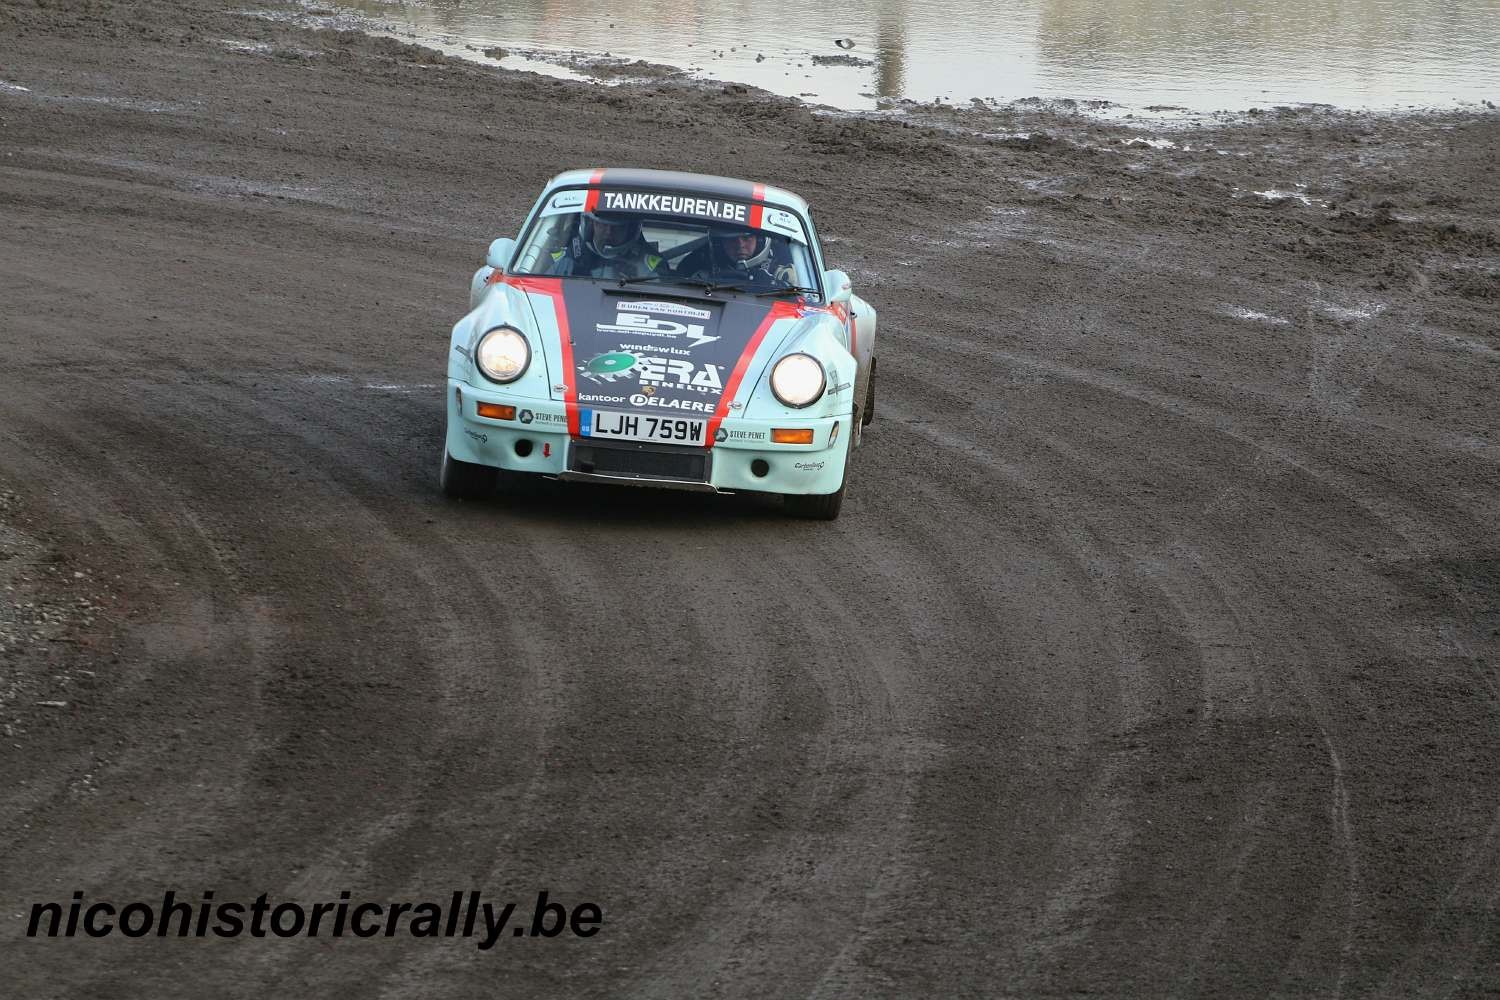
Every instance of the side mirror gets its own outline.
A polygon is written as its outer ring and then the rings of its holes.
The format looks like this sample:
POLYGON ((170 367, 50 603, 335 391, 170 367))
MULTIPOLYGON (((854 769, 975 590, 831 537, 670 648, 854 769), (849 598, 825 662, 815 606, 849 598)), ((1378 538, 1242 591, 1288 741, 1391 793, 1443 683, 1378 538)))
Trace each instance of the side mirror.
POLYGON ((503 272, 514 253, 516 245, 514 238, 502 237, 494 240, 490 245, 487 253, 486 262, 487 266, 503 272))
POLYGON ((852 288, 849 276, 841 270, 830 270, 824 272, 823 277, 824 285, 829 297, 830 303, 848 303, 852 296, 852 288))

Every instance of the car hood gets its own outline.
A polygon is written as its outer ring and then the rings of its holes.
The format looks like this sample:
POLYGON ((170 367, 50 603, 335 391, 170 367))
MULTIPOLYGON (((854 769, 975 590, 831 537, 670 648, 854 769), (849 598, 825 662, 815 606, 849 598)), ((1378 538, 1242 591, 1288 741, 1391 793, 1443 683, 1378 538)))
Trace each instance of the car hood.
POLYGON ((558 331, 565 401, 583 406, 721 416, 749 377, 751 386, 766 362, 755 363, 763 348, 772 349, 781 341, 783 330, 770 337, 779 320, 796 318, 799 306, 785 300, 744 297, 717 299, 673 295, 670 290, 625 288, 583 280, 556 280, 544 295, 531 295, 531 305, 539 326, 554 326, 558 331))

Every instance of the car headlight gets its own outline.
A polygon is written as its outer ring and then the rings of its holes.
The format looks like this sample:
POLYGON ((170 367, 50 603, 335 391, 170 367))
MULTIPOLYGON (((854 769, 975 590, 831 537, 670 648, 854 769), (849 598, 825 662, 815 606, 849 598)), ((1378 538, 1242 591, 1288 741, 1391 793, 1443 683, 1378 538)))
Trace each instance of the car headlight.
POLYGON ((790 407, 803 408, 820 399, 827 387, 823 367, 819 361, 806 353, 792 353, 780 359, 772 369, 770 383, 773 393, 779 401, 790 407))
POLYGON ((529 364, 531 354, 529 344, 525 337, 516 330, 509 327, 498 327, 487 332, 479 341, 473 355, 477 366, 482 374, 493 381, 503 383, 513 382, 525 372, 529 364))

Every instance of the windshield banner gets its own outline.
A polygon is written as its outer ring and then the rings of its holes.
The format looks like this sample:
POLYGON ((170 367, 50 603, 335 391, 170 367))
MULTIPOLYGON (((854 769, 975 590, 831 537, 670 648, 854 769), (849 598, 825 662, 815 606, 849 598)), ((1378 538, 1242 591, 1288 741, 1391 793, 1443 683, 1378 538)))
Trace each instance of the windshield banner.
POLYGON ((803 244, 808 243, 802 225, 794 213, 757 202, 749 203, 710 198, 697 195, 619 191, 595 188, 589 190, 575 189, 559 192, 548 200, 541 213, 543 217, 591 210, 649 215, 671 215, 690 219, 733 224, 776 233, 803 244))
POLYGON ((596 209, 602 211, 637 212, 678 215, 743 224, 749 224, 750 208, 748 204, 702 197, 664 193, 624 192, 600 189, 596 209))

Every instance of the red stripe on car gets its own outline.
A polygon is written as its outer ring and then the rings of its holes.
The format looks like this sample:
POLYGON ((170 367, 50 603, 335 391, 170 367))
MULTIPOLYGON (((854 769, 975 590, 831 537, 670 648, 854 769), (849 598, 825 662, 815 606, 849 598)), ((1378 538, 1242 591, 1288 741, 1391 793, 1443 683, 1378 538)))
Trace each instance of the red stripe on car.
POLYGON ((720 398, 715 414, 710 420, 707 432, 707 443, 709 448, 713 447, 716 433, 728 413, 729 404, 733 401, 753 357, 773 324, 780 319, 797 317, 802 313, 797 303, 780 301, 773 304, 742 352, 720 398))
POLYGON ((591 175, 589 181, 590 189, 587 194, 584 211, 591 212, 597 208, 600 192, 598 186, 602 181, 605 173, 604 169, 597 169, 591 175))
POLYGON ((580 434, 580 417, 576 395, 576 375, 565 301, 562 289, 562 279, 557 278, 522 276, 501 276, 506 283, 525 292, 545 295, 551 299, 558 330, 565 391, 564 401, 570 435, 576 436, 580 434))

